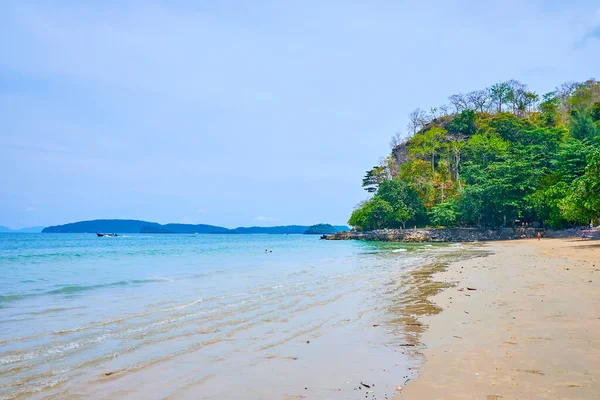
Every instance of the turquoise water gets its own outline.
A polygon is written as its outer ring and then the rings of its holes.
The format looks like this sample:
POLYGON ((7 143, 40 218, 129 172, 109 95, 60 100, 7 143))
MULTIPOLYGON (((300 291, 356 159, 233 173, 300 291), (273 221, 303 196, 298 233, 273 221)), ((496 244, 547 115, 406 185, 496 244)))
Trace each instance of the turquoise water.
POLYGON ((365 330, 374 320, 379 324, 394 320, 388 309, 398 288, 391 291, 389 286, 401 273, 431 257, 431 247, 323 241, 314 236, 290 235, 129 235, 104 239, 88 234, 0 234, 0 398, 35 398, 53 395, 91 398, 116 397, 238 398, 283 398, 303 389, 309 380, 317 398, 354 398, 344 387, 337 394, 318 392, 335 383, 322 381, 318 368, 339 371, 330 375, 340 389, 352 376, 364 373, 358 366, 378 354, 381 361, 406 367, 411 362, 390 357, 384 347, 405 334, 390 324, 387 329, 365 330), (258 381, 273 368, 287 368, 290 376, 282 381, 274 381, 249 396, 242 384, 258 381), (238 385, 225 382, 234 371, 238 385), (360 343, 362 350, 351 350, 360 343))

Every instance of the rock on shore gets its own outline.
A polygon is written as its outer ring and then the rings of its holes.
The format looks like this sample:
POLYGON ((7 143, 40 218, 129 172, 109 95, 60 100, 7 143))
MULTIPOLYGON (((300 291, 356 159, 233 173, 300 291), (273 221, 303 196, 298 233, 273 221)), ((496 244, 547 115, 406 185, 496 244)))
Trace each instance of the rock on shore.
POLYGON ((470 228, 421 228, 419 229, 388 229, 369 231, 352 231, 340 232, 330 235, 325 235, 324 239, 329 240, 354 240, 377 241, 400 242, 466 242, 487 241, 519 239, 536 237, 538 232, 542 232, 542 237, 550 237, 554 238, 579 236, 582 231, 547 231, 542 229, 530 228, 506 228, 492 229, 470 228))

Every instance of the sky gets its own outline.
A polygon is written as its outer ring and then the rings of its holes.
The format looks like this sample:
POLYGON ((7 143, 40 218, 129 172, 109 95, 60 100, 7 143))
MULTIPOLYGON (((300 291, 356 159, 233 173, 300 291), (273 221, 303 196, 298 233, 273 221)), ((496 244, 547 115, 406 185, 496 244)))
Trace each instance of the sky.
POLYGON ((483 88, 501 80, 518 79, 540 94, 566 81, 584 81, 600 73, 600 0, 535 0, 304 1, 66 0, 2 0, 0 6, 0 224, 11 227, 44 226, 97 218, 128 218, 162 222, 204 223, 229 227, 327 223, 344 224, 357 203, 369 196, 361 187, 362 175, 388 153, 390 136, 405 129, 409 111, 447 104, 449 95, 483 88))

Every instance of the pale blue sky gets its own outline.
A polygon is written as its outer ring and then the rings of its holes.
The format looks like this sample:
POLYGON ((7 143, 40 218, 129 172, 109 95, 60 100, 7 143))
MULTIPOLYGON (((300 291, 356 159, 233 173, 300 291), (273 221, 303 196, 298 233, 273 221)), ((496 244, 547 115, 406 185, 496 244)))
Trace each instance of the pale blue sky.
POLYGON ((345 223, 355 204, 368 196, 360 187, 363 173, 387 153, 390 135, 406 126, 408 112, 417 107, 428 109, 446 102, 448 95, 482 88, 500 80, 519 79, 541 94, 566 81, 600 76, 600 1, 524 0, 488 1, 465 0, 435 1, 147 1, 125 0, 97 1, 3 0, 0 7, 0 224, 15 228, 33 225, 49 225, 96 218, 130 218, 166 222, 208 223, 225 226, 330 223, 345 223))

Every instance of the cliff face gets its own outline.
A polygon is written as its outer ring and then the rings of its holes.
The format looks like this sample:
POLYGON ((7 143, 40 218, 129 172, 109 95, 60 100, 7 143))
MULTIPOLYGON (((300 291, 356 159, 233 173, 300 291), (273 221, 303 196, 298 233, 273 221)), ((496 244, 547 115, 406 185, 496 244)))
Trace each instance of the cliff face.
POLYGON ((399 166, 409 161, 410 158, 408 149, 407 145, 408 141, 405 141, 393 148, 392 153, 393 158, 396 165, 399 166))
POLYGON ((487 241, 519 239, 536 237, 538 232, 542 232, 542 237, 546 238, 553 237, 573 237, 580 236, 581 231, 548 231, 532 228, 503 228, 494 230, 490 229, 470 228, 432 228, 430 229, 409 229, 403 230, 393 229, 389 229, 361 232, 357 231, 339 232, 332 235, 328 235, 323 239, 332 240, 355 240, 376 241, 399 242, 466 242, 487 241))
MULTIPOLYGON (((408 144, 410 139, 407 139, 392 149, 392 156, 397 166, 399 166, 407 162, 412 158, 409 154, 408 144)), ((422 135, 434 126, 438 126, 446 129, 452 120, 453 116, 446 116, 437 118, 430 122, 428 124, 415 134, 415 136, 422 135)), ((469 139, 466 135, 449 133, 444 140, 446 142, 469 139)))

